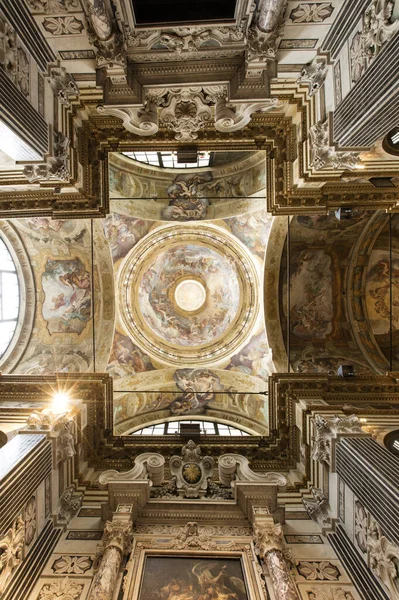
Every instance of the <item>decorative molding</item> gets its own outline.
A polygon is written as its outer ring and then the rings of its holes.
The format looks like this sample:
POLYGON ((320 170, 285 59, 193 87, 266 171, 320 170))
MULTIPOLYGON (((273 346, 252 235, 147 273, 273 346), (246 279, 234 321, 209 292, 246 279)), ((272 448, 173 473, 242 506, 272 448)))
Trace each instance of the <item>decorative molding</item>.
POLYGON ((114 116, 122 120, 123 125, 126 130, 140 136, 151 136, 156 134, 159 128, 157 108, 155 104, 151 102, 147 102, 144 108, 140 109, 132 108, 117 108, 100 105, 97 107, 97 111, 102 114, 114 116))
POLYGON ((329 561, 326 560, 322 561, 299 561, 296 566, 298 573, 308 581, 338 581, 341 575, 341 573, 338 568, 329 561))
POLYGON ((80 8, 79 0, 27 0, 27 3, 32 12, 37 13, 55 14, 59 13, 70 12, 77 12, 80 8))
POLYGON ((315 3, 300 3, 296 8, 292 9, 289 17, 294 24, 311 23, 323 23, 326 19, 330 18, 334 10, 332 3, 328 2, 315 3))
POLYGON ((83 575, 92 568, 93 564, 93 560, 90 556, 84 555, 75 556, 67 555, 62 555, 53 562, 51 568, 54 573, 58 575, 64 574, 68 574, 83 575))
POLYGON ((79 35, 83 33, 84 27, 83 22, 79 20, 73 16, 68 16, 64 17, 58 16, 56 17, 52 16, 44 19, 42 25, 45 30, 55 36, 72 35, 79 35))
POLYGON ((25 534, 25 543, 28 548, 35 538, 37 526, 36 509, 36 497, 32 496, 28 502, 24 510, 25 534))
POLYGON ((60 579, 56 579, 52 582, 44 585, 41 589, 37 600, 80 600, 84 585, 79 583, 75 580, 72 580, 67 577, 60 579))

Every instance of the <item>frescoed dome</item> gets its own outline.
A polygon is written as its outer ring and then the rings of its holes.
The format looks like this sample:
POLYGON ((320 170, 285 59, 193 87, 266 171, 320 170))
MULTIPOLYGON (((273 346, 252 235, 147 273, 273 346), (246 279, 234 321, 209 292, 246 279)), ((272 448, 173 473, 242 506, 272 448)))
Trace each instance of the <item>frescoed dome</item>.
POLYGON ((186 363, 210 362, 228 355, 244 342, 257 316, 257 274, 250 257, 242 248, 240 242, 227 235, 222 229, 207 225, 173 225, 157 229, 134 248, 122 267, 121 277, 124 283, 121 301, 123 321, 128 331, 143 349, 159 359, 174 364, 183 358, 186 363))

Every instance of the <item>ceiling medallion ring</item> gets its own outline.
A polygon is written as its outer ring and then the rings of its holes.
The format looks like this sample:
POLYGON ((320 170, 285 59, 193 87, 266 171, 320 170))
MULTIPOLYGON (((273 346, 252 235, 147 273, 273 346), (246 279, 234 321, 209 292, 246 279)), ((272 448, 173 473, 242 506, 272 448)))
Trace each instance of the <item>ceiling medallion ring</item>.
POLYGON ((120 273, 119 300, 123 325, 137 345, 154 358, 171 365, 188 364, 207 364, 225 359, 245 343, 256 321, 259 310, 259 283, 257 271, 249 253, 240 241, 224 230, 212 225, 173 224, 159 228, 149 234, 135 246, 122 265, 120 273), (182 288, 184 293, 180 296, 180 307, 178 295, 182 288))
POLYGON ((202 279, 192 274, 191 276, 179 278, 175 283, 170 290, 170 297, 171 301, 174 305, 175 310, 183 315, 188 314, 193 315, 197 314, 202 310, 204 305, 207 300, 207 296, 208 292, 206 284, 202 279))

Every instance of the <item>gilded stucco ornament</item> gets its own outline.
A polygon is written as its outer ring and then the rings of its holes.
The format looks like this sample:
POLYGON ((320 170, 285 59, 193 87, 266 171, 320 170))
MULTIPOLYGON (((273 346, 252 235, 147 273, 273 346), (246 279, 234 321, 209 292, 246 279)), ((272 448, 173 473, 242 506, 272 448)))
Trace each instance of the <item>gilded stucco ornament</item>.
POLYGON ((312 420, 314 425, 316 434, 313 446, 312 457, 316 461, 330 465, 331 459, 331 449, 332 439, 343 433, 351 434, 362 433, 362 428, 359 418, 355 414, 348 416, 342 416, 336 415, 328 419, 324 418, 320 415, 316 415, 312 420))
POLYGON ((282 474, 270 472, 262 474, 254 472, 249 466, 249 460, 244 456, 237 454, 223 454, 218 461, 219 479, 224 486, 234 486, 234 481, 241 481, 261 483, 268 483, 280 486, 284 486, 287 484, 287 480, 282 474))
POLYGON ((360 163, 360 152, 337 151, 330 145, 329 124, 327 119, 324 123, 320 121, 309 128, 311 161, 309 166, 318 172, 323 169, 346 170, 352 170, 358 167, 360 163))
POLYGON ((169 466, 171 474, 176 477, 176 483, 178 495, 188 498, 196 498, 205 496, 208 485, 208 478, 212 477, 214 463, 213 458, 208 456, 202 457, 200 447, 195 444, 191 439, 182 449, 180 457, 176 455, 170 459, 169 466))
POLYGON ((130 471, 124 472, 119 472, 115 470, 111 470, 105 471, 100 475, 99 480, 100 485, 105 486, 111 482, 126 482, 149 479, 154 486, 158 486, 162 484, 164 477, 164 469, 165 459, 161 454, 153 453, 144 453, 137 456, 135 460, 134 466, 130 471))
POLYGON ((250 123, 252 114, 259 112, 264 113, 277 107, 280 101, 276 98, 263 100, 250 103, 237 103, 227 102, 226 98, 220 97, 217 101, 215 108, 215 127, 218 131, 225 132, 233 132, 241 129, 250 123))

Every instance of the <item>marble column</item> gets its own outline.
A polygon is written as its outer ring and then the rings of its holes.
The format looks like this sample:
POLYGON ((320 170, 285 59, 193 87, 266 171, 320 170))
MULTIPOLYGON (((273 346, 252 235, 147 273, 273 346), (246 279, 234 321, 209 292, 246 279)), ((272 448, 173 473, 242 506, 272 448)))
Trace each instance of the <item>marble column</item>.
POLYGON ((290 559, 289 554, 284 544, 282 528, 280 524, 274 524, 272 515, 265 515, 259 518, 254 515, 254 538, 256 549, 260 557, 266 566, 272 581, 275 597, 281 600, 299 600, 299 596, 291 576, 289 567, 290 559))
POLYGON ((107 521, 104 530, 105 537, 103 543, 100 555, 101 557, 88 600, 112 600, 122 561, 124 555, 129 552, 132 538, 132 523, 123 519, 115 517, 112 521, 107 521))

